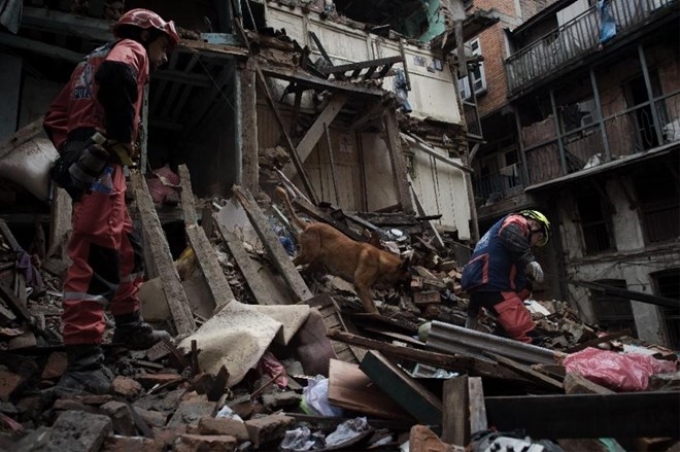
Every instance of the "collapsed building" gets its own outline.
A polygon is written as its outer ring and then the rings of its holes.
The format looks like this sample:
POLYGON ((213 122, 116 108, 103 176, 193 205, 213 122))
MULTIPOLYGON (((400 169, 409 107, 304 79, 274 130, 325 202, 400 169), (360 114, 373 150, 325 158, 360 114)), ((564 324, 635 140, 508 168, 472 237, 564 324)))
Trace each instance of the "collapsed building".
MULTIPOLYGON (((637 447, 663 447, 678 439, 677 376, 673 351, 631 339, 627 331, 606 332, 582 321, 573 305, 549 299, 530 306, 546 338, 545 347, 526 346, 494 336, 494 317, 484 318, 478 332, 462 329, 467 301, 460 289, 460 270, 479 234, 470 163, 486 146, 474 96, 459 95, 478 91, 480 57, 459 44, 497 23, 502 14, 470 9, 470 2, 409 1, 387 2, 326 1, 128 2, 4 2, 0 22, 13 33, 0 33, 4 119, 0 123, 1 155, 5 162, 22 160, 17 151, 29 147, 44 152, 39 118, 79 60, 95 46, 111 39, 109 24, 123 8, 147 7, 177 21, 183 40, 166 67, 154 74, 146 94, 143 149, 139 170, 131 174, 131 209, 144 238, 147 279, 141 293, 144 318, 175 333, 178 342, 135 353, 113 343, 107 354, 118 377, 111 397, 45 397, 64 370, 58 328, 60 279, 67 263, 63 248, 70 225, 70 199, 55 189, 49 202, 23 185, 25 175, 17 164, 2 166, 4 271, 0 293, 3 303, 2 402, 3 439, 28 451, 49 446, 71 449, 80 441, 92 450, 140 447, 149 450, 224 450, 278 447, 288 430, 316 445, 307 450, 381 448, 392 450, 409 440, 412 450, 449 450, 458 446, 559 448, 604 447, 600 437, 612 437, 637 447), (287 187, 297 211, 336 228, 353 239, 411 255, 415 274, 409 291, 375 288, 380 315, 361 314, 354 287, 340 279, 296 269, 288 255, 297 232, 271 192, 278 184, 287 187), (596 384, 565 368, 564 359, 591 345, 609 353, 645 351, 656 374, 637 385, 596 384), (44 287, 32 286, 17 263, 24 249, 37 258, 44 287), (81 415, 89 426, 80 439, 70 434, 81 415), (338 426, 353 432, 339 439, 327 436, 338 426), (556 420, 543 414, 554 406, 564 407, 556 420), (310 391, 329 389, 319 405, 310 391), (616 389, 648 391, 614 395, 616 389), (531 436, 509 433, 519 427, 531 436), (369 420, 344 419, 363 414, 369 420)), ((291 440, 286 450, 305 450, 291 440)))

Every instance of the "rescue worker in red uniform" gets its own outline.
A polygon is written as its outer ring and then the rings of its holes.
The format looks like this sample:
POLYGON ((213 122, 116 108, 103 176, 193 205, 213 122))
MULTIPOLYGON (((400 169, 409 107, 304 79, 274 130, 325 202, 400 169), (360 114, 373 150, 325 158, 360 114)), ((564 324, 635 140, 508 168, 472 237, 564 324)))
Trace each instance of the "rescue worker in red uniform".
POLYGON ((462 289, 470 293, 470 299, 466 327, 475 329, 477 316, 481 307, 495 311, 498 323, 511 338, 526 343, 532 343, 532 331, 536 325, 522 302, 530 295, 530 285, 527 276, 539 283, 543 281, 543 271, 530 248, 535 246, 542 247, 549 241, 550 222, 541 212, 534 210, 524 210, 506 216, 493 225, 479 241, 468 264, 464 267, 461 282, 462 289))
POLYGON ((73 228, 68 250, 71 262, 64 285, 62 325, 64 342, 68 357, 68 368, 58 385, 61 389, 97 393, 108 393, 112 374, 103 366, 104 356, 101 345, 105 325, 104 310, 107 306, 115 319, 113 343, 123 343, 132 348, 146 348, 161 340, 171 339, 167 332, 155 330, 140 317, 138 293, 143 274, 141 247, 135 235, 125 201, 126 182, 123 165, 126 156, 134 158, 144 86, 148 81, 149 73, 167 62, 167 55, 180 41, 172 21, 167 22, 154 12, 143 9, 133 9, 122 15, 113 28, 114 41, 94 50, 75 69, 68 83, 50 106, 44 120, 44 128, 61 155, 52 170, 52 176, 74 199, 73 228), (92 136, 104 138, 95 143, 92 136))

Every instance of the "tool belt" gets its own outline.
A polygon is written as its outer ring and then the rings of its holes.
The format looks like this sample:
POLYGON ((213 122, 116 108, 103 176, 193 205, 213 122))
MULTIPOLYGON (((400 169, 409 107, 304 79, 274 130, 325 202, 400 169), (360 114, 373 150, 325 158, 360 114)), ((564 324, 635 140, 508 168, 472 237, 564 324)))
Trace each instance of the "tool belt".
POLYGON ((93 129, 82 129, 69 136, 69 140, 63 145, 59 157, 51 169, 50 174, 51 178, 71 196, 74 201, 79 201, 83 194, 89 191, 92 186, 103 173, 108 164, 119 164, 127 166, 134 166, 134 162, 128 153, 127 148, 122 143, 112 142, 98 132, 88 134, 93 129))

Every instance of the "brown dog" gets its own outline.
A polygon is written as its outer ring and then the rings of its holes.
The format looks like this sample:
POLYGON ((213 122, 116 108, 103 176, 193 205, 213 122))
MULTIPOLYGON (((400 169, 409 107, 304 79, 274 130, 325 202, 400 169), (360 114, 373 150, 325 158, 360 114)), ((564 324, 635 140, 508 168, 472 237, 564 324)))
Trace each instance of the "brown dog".
POLYGON ((276 192, 282 198, 291 217, 297 226, 302 229, 298 241, 301 248, 293 261, 295 265, 322 265, 332 274, 354 283, 356 290, 366 312, 373 313, 378 312, 371 297, 370 288, 377 283, 381 283, 394 285, 411 283, 410 260, 405 260, 394 254, 379 249, 372 245, 355 241, 349 238, 330 225, 323 223, 305 223, 296 215, 285 188, 277 187, 276 192))

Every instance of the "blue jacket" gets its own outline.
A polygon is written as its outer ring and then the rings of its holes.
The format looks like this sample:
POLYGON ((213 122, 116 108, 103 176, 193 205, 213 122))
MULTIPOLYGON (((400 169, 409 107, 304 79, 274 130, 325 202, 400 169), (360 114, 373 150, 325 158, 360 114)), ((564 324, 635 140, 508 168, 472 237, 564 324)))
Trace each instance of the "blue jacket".
POLYGON ((464 267, 461 282, 462 289, 468 292, 482 291, 487 292, 522 291, 527 285, 525 271, 526 265, 535 259, 530 248, 531 229, 527 219, 519 214, 510 214, 503 218, 493 225, 479 241, 468 264, 464 267))

